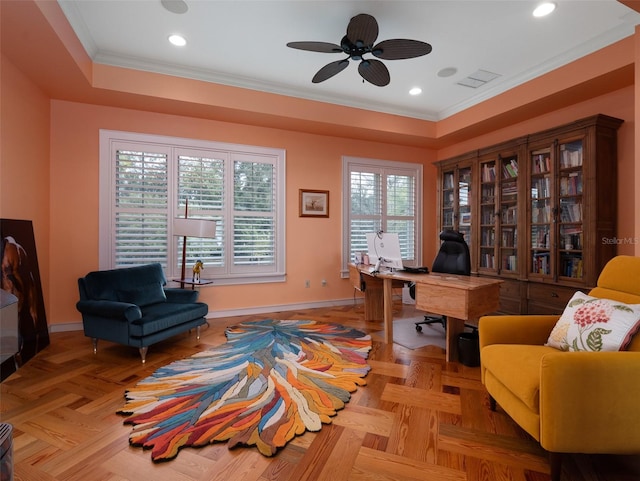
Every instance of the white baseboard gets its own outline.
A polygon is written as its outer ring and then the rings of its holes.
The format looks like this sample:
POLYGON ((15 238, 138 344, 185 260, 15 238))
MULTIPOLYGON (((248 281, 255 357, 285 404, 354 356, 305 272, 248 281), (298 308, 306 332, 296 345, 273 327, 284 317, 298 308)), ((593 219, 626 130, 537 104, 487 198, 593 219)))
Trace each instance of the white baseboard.
MULTIPOLYGON (((249 308, 209 311, 206 317, 208 319, 214 319, 246 315, 254 315, 258 314, 307 309, 329 307, 352 304, 356 305, 363 303, 364 298, 358 297, 359 298, 340 299, 308 303, 262 306, 249 308)), ((49 333, 75 331, 79 331, 83 330, 82 322, 75 322, 71 323, 57 323, 49 326, 49 333)))

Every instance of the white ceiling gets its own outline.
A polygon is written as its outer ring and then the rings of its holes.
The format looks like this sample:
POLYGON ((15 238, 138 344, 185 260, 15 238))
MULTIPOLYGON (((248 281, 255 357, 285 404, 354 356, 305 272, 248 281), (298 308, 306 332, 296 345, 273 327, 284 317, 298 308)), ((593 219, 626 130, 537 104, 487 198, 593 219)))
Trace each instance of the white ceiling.
POLYGON ((526 0, 360 1, 269 0, 253 1, 184 0, 189 9, 184 14, 175 14, 164 8, 160 0, 59 0, 60 5, 93 62, 162 73, 429 120, 440 120, 632 34, 640 19, 640 14, 614 0, 557 0, 556 11, 546 18, 533 18, 532 11, 539 2, 526 0), (321 41, 339 44, 351 17, 360 13, 368 13, 377 19, 379 27, 378 41, 395 38, 407 38, 429 42, 433 47, 432 53, 415 59, 383 61, 391 73, 391 84, 379 88, 361 80, 354 62, 345 70, 321 84, 312 84, 311 79, 319 68, 345 55, 302 51, 285 47, 290 41, 321 41), (476 89, 459 85, 459 81, 479 70, 500 74, 498 78, 476 89), (189 41, 185 47, 178 48, 168 44, 167 37, 173 33, 180 33, 189 41), (450 66, 458 70, 452 77, 440 77, 438 72, 450 66), (414 85, 423 88, 422 96, 412 97, 408 92, 414 85))

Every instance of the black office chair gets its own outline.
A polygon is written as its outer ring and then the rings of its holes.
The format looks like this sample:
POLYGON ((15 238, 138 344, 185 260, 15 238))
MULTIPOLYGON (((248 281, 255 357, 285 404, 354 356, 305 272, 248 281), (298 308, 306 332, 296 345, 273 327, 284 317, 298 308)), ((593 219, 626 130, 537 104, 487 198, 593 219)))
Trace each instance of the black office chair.
MULTIPOLYGON (((462 233, 451 230, 444 230, 440 234, 441 245, 439 251, 434 260, 431 271, 435 273, 445 273, 455 275, 464 275, 468 276, 471 274, 470 255, 469 249, 462 233)), ((446 330, 446 316, 441 316, 425 315, 424 320, 415 323, 417 332, 422 332, 422 324, 429 324, 440 323, 446 330)), ((410 285, 410 296, 415 300, 415 284, 410 285)))

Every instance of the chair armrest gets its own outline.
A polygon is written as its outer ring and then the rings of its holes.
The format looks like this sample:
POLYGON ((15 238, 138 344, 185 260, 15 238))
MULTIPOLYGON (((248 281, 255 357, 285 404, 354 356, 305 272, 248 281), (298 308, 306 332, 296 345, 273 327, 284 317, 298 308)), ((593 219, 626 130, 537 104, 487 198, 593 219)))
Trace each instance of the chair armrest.
POLYGON ((479 333, 479 344, 481 349, 485 346, 493 344, 514 344, 543 345, 548 339, 548 337, 560 316, 556 315, 506 315, 504 316, 484 316, 480 318, 478 327, 479 333))
POLYGON ((107 318, 126 320, 130 322, 141 318, 143 314, 137 305, 128 303, 105 300, 81 300, 76 303, 76 308, 83 314, 107 318))
POLYGON ((558 352, 544 355, 541 364, 540 404, 541 432, 541 444, 546 450, 559 452, 610 453, 640 453, 640 385, 637 381, 640 371, 640 352, 558 352))
POLYGON ((167 302, 176 303, 192 303, 196 302, 199 296, 199 292, 195 290, 186 289, 180 288, 165 288, 164 290, 167 298, 167 302))

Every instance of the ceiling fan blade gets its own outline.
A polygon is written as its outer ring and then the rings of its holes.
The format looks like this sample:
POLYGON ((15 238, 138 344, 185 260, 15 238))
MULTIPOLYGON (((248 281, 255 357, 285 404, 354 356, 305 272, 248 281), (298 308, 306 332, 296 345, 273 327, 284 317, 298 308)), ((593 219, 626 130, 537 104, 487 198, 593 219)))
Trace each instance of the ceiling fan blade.
POLYGON ((349 63, 349 59, 345 59, 333 62, 326 65, 319 70, 315 75, 312 80, 313 83, 319 83, 328 79, 332 77, 343 70, 347 67, 349 63))
POLYGON ((317 52, 326 53, 339 53, 343 51, 341 47, 335 44, 326 42, 306 41, 301 41, 299 42, 290 42, 286 44, 288 47, 301 50, 317 52))
POLYGON ((368 46, 372 46, 378 35, 379 30, 377 21, 373 16, 366 14, 360 14, 351 18, 347 28, 347 37, 352 44, 358 47, 368 46))
POLYGON ((361 62, 358 67, 358 71, 362 78, 375 85, 380 87, 388 85, 390 82, 390 75, 388 70, 384 64, 381 61, 373 59, 368 59, 361 62))
POLYGON ((432 46, 428 43, 416 40, 404 39, 391 39, 380 42, 372 48, 372 54, 377 57, 387 60, 409 59, 429 54, 432 50, 432 46))

